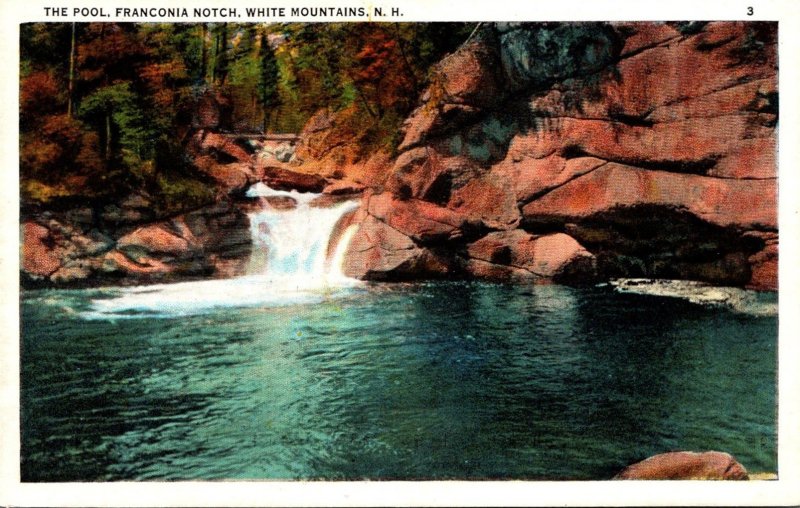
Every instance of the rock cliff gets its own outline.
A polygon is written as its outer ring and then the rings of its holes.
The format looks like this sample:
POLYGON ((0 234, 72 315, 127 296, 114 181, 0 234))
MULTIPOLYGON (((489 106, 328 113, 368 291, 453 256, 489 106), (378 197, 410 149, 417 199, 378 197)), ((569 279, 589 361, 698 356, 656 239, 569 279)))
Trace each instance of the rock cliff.
POLYGON ((364 220, 352 243, 347 272, 355 277, 398 281, 423 277, 473 277, 507 280, 586 282, 611 277, 640 277, 690 279, 762 289, 777 289, 777 177, 776 156, 777 92, 776 25, 767 23, 667 23, 497 24, 439 63, 419 106, 406 121, 400 151, 385 179, 363 197, 364 220))

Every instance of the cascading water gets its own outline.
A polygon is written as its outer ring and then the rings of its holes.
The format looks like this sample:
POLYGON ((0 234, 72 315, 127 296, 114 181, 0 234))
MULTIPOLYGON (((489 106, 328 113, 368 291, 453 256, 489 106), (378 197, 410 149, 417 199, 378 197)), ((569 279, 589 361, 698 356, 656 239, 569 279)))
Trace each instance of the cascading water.
MULTIPOLYGON (((280 191, 272 189, 259 182, 247 192, 247 196, 260 198, 261 209, 249 214, 253 253, 248 272, 252 275, 264 275, 272 287, 292 290, 321 289, 351 285, 354 281, 344 276, 341 270, 341 256, 329 255, 329 249, 336 226, 346 213, 353 211, 357 206, 356 202, 348 201, 329 208, 312 207, 310 203, 320 195, 293 191, 280 191), (285 210, 271 206, 269 198, 288 198, 296 203, 295 209, 285 210)), ((343 233, 336 250, 343 251, 349 238, 352 226, 343 233)))
POLYGON ((259 208, 248 214, 253 248, 247 274, 236 278, 143 286, 120 289, 111 299, 93 299, 91 311, 83 313, 84 317, 92 318, 187 315, 222 307, 270 306, 311 303, 342 294, 360 282, 343 275, 342 265, 348 244, 357 226, 351 225, 342 231, 337 226, 347 213, 357 209, 357 201, 347 201, 328 208, 311 206, 319 194, 274 190, 259 182, 248 190, 247 197, 258 198, 259 208), (293 205, 289 207, 271 205, 278 198, 293 205))

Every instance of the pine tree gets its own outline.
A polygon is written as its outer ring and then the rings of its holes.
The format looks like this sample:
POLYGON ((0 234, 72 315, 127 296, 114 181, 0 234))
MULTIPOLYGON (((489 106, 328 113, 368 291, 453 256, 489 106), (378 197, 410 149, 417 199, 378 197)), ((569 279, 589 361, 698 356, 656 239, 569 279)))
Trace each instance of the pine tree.
POLYGON ((263 32, 260 37, 260 45, 259 49, 260 55, 260 69, 258 88, 258 93, 263 113, 263 120, 262 131, 267 130, 269 116, 272 110, 279 105, 279 71, 277 59, 274 51, 270 45, 266 35, 263 32))

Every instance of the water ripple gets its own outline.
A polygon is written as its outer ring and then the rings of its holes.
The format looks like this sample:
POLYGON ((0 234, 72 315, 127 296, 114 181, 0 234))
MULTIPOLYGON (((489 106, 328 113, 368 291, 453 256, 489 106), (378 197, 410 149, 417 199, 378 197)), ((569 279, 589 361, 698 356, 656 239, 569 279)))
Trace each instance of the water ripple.
POLYGON ((401 479, 468 478, 570 479, 607 478, 630 461, 669 449, 721 449, 732 453, 750 470, 775 470, 775 415, 776 319, 696 305, 678 299, 616 293, 610 290, 439 283, 416 285, 373 286, 322 304, 213 310, 199 315, 119 322, 83 319, 79 312, 59 314, 54 324, 52 308, 85 308, 87 300, 108 297, 103 291, 26 293, 22 304, 22 474, 25 481, 238 479, 401 479))

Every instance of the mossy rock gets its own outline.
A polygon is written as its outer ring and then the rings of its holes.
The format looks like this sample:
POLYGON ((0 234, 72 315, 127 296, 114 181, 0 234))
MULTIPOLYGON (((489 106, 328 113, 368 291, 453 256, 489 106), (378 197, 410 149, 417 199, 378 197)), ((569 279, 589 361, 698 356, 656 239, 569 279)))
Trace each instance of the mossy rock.
POLYGON ((598 71, 611 63, 618 57, 622 44, 619 35, 608 23, 524 23, 504 28, 510 29, 500 36, 502 65, 507 78, 516 89, 535 89, 542 88, 553 82, 573 76, 585 75, 598 71))

